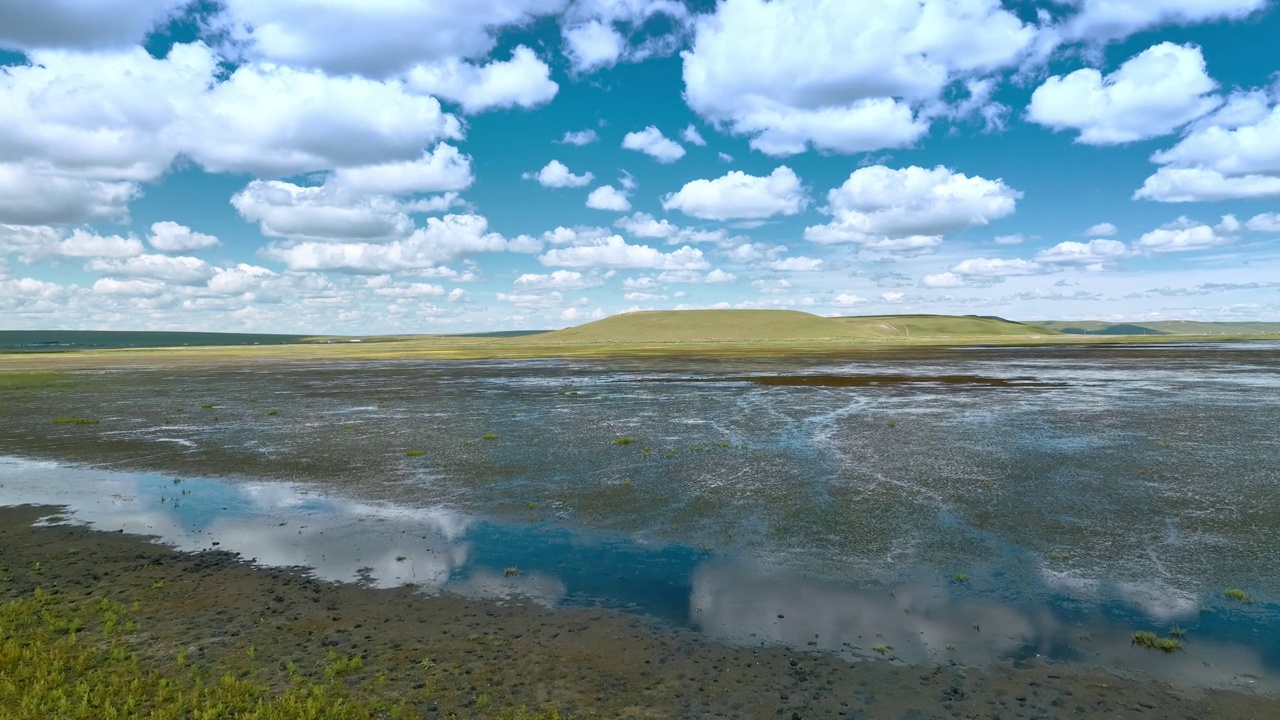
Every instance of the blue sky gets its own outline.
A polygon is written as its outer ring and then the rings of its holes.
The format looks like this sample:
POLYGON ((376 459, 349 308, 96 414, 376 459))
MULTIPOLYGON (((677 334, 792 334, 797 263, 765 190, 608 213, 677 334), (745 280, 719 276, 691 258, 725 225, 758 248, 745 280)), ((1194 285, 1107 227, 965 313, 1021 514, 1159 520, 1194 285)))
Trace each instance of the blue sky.
POLYGON ((1017 319, 1115 319, 1280 320, 1280 13, 1273 0, 689 0, 6 0, 0 17, 0 328, 241 330, 309 333, 448 332, 561 327, 629 310, 713 307, 790 308, 825 315, 904 313, 990 314, 1017 319))

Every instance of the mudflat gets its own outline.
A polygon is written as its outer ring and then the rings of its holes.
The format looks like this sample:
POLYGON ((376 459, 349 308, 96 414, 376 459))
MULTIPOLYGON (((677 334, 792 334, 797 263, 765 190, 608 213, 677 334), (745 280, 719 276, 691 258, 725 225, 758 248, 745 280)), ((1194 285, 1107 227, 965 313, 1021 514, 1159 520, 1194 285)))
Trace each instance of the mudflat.
POLYGON ((426 596, 409 587, 382 590, 315 579, 304 569, 261 569, 227 552, 181 553, 134 535, 101 532, 70 524, 32 525, 59 512, 55 507, 0 508, 0 593, 8 600, 25 597, 41 588, 57 603, 106 598, 131 606, 137 627, 130 640, 144 663, 171 667, 179 658, 218 674, 226 672, 284 688, 290 683, 288 667, 303 677, 321 678, 330 657, 361 657, 359 669, 343 674, 346 685, 409 703, 422 717, 502 717, 513 708, 554 709, 573 717, 660 718, 1010 718, 1108 718, 1144 715, 1165 718, 1275 718, 1280 711, 1278 699, 1234 692, 1192 691, 1141 678, 1031 661, 1001 664, 982 670, 952 666, 924 668, 879 661, 845 662, 827 653, 725 646, 690 633, 660 628, 632 615, 597 609, 550 610, 529 603, 476 600, 448 594, 426 596))

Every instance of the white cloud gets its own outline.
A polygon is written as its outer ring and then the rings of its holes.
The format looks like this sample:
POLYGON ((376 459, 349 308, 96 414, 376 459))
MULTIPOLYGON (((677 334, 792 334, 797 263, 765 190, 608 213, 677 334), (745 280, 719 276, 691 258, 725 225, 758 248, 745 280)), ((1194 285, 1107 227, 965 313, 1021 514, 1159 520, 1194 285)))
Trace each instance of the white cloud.
POLYGON ((855 294, 849 293, 840 293, 834 300, 832 304, 837 307, 849 307, 867 302, 867 300, 855 294))
POLYGON ((802 256, 797 256, 780 259, 769 263, 768 267, 773 270, 791 272, 813 272, 821 269, 823 264, 823 260, 802 256))
POLYGON ((693 49, 684 53, 684 78, 689 106, 712 122, 727 124, 732 132, 752 136, 752 147, 772 155, 796 154, 811 146, 823 150, 851 153, 911 145, 928 130, 929 121, 915 110, 940 103, 946 89, 957 79, 989 73, 1016 64, 1035 36, 1035 29, 1022 23, 996 0, 901 2, 878 0, 857 3, 804 0, 726 0, 698 19, 693 49))
POLYGON ((214 269, 205 261, 192 257, 145 254, 122 260, 95 259, 89 262, 86 268, 113 276, 151 279, 171 284, 193 286, 204 285, 214 274, 214 269))
POLYGON ((1088 264, 1105 263, 1126 257, 1131 254, 1127 246, 1119 241, 1107 239, 1094 239, 1086 242, 1065 241, 1037 253, 1035 257, 1036 262, 1055 264, 1088 264))
POLYGON ((716 220, 747 219, 760 219, 781 215, 793 215, 799 213, 807 204, 807 196, 800 180, 790 168, 780 165, 769 176, 761 177, 748 175, 740 171, 734 171, 714 180, 698 179, 685 184, 680 191, 666 196, 662 202, 664 210, 675 209, 694 217, 716 220))
POLYGON ((569 144, 577 146, 583 146, 597 142, 599 137, 595 130, 588 129, 580 131, 567 131, 563 137, 559 142, 562 144, 569 144))
POLYGON ((625 38, 608 23, 596 20, 583 24, 564 28, 562 34, 565 44, 566 54, 571 61, 574 72, 585 73, 614 65, 622 55, 627 45, 625 38))
POLYGON ((948 271, 943 273, 927 275, 923 278, 921 283, 924 287, 935 288, 957 288, 966 286, 965 280, 960 276, 953 272, 948 271))
POLYGON ((1203 202, 1236 199, 1259 198, 1280 196, 1280 177, 1268 175, 1254 174, 1235 176, 1228 176, 1216 170, 1204 168, 1167 168, 1161 168, 1153 175, 1148 177, 1141 188, 1135 192, 1134 198, 1176 203, 1187 202, 1203 202))
POLYGON ((630 210, 631 206, 626 193, 618 190, 609 184, 595 189, 588 196, 586 203, 587 207, 600 210, 626 212, 630 210))
POLYGON ((112 3, 111 8, 92 13, 81 0, 5 0, 0 6, 0 47, 23 51, 44 48, 76 48, 86 50, 97 50, 125 47, 140 43, 150 31, 189 4, 189 0, 132 0, 112 3))
POLYGON ((820 243, 856 242, 868 248, 887 250, 922 249, 938 245, 943 233, 984 225, 1013 213, 1022 193, 1009 187, 1002 181, 955 173, 942 166, 930 169, 913 166, 897 170, 877 165, 858 169, 841 186, 830 191, 826 211, 834 217, 831 223, 805 228, 805 239, 820 243))
POLYGON ((457 148, 446 143, 440 143, 432 150, 423 152, 415 159, 338 168, 329 175, 325 182, 333 192, 352 196, 401 195, 466 190, 474 181, 470 157, 459 152, 457 148))
POLYGON ((683 157, 686 153, 685 149, 677 143, 665 137, 659 129, 651 125, 641 131, 631 132, 625 135, 622 144, 622 148, 642 152, 649 155, 662 163, 672 163, 683 157))
POLYGON ((706 146, 707 143, 698 130, 693 124, 689 124, 681 133, 681 137, 684 141, 697 146, 706 146))
POLYGON ((375 289, 374 294, 382 296, 398 298, 440 297, 447 294, 442 286, 436 284, 422 283, 399 283, 375 289))
POLYGON ((707 273, 703 280, 708 284, 721 284, 733 282, 737 280, 737 276, 732 273, 726 272, 718 268, 707 273))
POLYGON ((70 236, 60 241, 54 250, 57 254, 67 257, 110 258, 129 258, 144 254, 144 249, 141 241, 135 237, 102 236, 77 228, 70 236))
POLYGON ((320 72, 266 65, 243 65, 205 95, 202 112, 185 119, 183 144, 187 152, 208 170, 218 172, 245 172, 271 177, 420 157, 423 147, 438 140, 461 138, 461 128, 456 118, 443 112, 437 99, 412 93, 396 80, 381 82, 353 76, 329 76, 320 72))
POLYGON ((594 176, 590 171, 580 175, 574 175, 567 166, 557 160, 553 159, 537 173, 524 173, 521 178, 528 179, 536 179, 541 186, 553 188, 582 187, 593 181, 594 176))
POLYGON ((1135 250, 1148 253, 1162 253, 1201 250, 1212 248, 1227 244, 1235 239, 1230 235, 1239 230, 1241 224, 1232 216, 1223 216, 1222 222, 1217 227, 1195 222, 1184 216, 1175 221, 1143 235, 1134 244, 1135 250))
POLYGON ((543 265, 580 268, 603 267, 622 269, 703 270, 710 266, 700 250, 687 246, 668 253, 664 253, 648 246, 628 244, 621 236, 613 235, 595 244, 561 248, 553 248, 539 258, 543 265))
POLYGON ((1172 202, 1213 201, 1222 199, 1266 197, 1280 195, 1280 103, 1269 107, 1259 93, 1239 93, 1232 96, 1222 110, 1200 122, 1174 147, 1154 154, 1152 160, 1163 165, 1135 194, 1135 198, 1172 202))
POLYGON ((567 321, 583 321, 600 319, 606 316, 602 308, 597 308, 591 312, 587 312, 575 307, 570 307, 562 311, 561 318, 567 321))
POLYGON ((899 303, 906 299, 905 293, 898 291, 889 291, 881 294, 881 298, 884 302, 893 303, 899 303))
POLYGON ((248 57, 297 66, 320 68, 335 74, 357 73, 373 77, 386 77, 416 64, 486 56, 494 49, 496 31, 507 26, 523 26, 532 19, 562 10, 565 0, 470 0, 466 3, 385 1, 381 2, 315 2, 302 11, 294 0, 225 0, 232 37, 245 45, 248 57))
POLYGON ((195 232, 191 228, 169 221, 165 221, 152 224, 148 243, 154 248, 162 252, 185 252, 213 247, 219 244, 218 238, 211 235, 195 232))
POLYGON ((633 215, 621 218, 613 224, 635 237, 644 238, 670 238, 682 230, 665 219, 658 220, 652 214, 638 212, 633 215))
POLYGON ((493 109, 514 107, 531 108, 549 102, 558 93, 559 85, 550 79, 550 68, 528 47, 521 45, 513 49, 511 59, 506 61, 495 61, 479 66, 455 58, 451 58, 434 64, 416 66, 407 74, 408 86, 416 91, 435 95, 460 104, 466 113, 475 113, 493 109))
POLYGON ((322 271, 329 270, 357 274, 375 274, 397 272, 424 271, 464 256, 481 253, 501 252, 510 248, 508 241, 498 234, 489 232, 487 219, 477 215, 447 215, 442 218, 428 218, 426 225, 413 231, 407 238, 386 243, 351 242, 347 243, 309 241, 269 246, 264 251, 265 256, 284 263, 291 271, 322 271))
POLYGON ((1222 19, 1241 19, 1266 6, 1266 0, 1144 0, 1137 2, 1130 0, 1067 0, 1078 7, 1080 11, 1067 21, 1063 33, 1067 39, 1096 42, 1118 40, 1140 31, 1168 24, 1186 25, 1222 19))
POLYGON ((94 294, 127 297, 155 297, 165 292, 167 288, 164 282, 137 279, 129 280, 120 280, 112 278, 99 278, 93 285, 91 290, 94 294))
POLYGON ((1256 215, 1246 222, 1247 229, 1257 232, 1280 233, 1280 213, 1266 213, 1256 215))
POLYGON ((731 163, 735 161, 734 157, 724 152, 719 152, 718 157, 722 162, 731 163))
POLYGON ((1090 237, 1109 237, 1118 234, 1118 229, 1114 224, 1107 222, 1103 222, 1090 226, 1081 234, 1090 237))
POLYGON ((255 181, 231 198, 231 203, 245 220, 258 223, 263 234, 272 237, 285 237, 295 239, 389 239, 405 237, 413 231, 414 225, 402 203, 385 196, 353 197, 336 191, 330 186, 316 186, 304 187, 281 181, 255 181))
POLYGON ((109 182, 62 176, 47 168, 35 167, 26 163, 0 163, 0 223, 20 225, 73 224, 102 220, 121 221, 128 219, 128 204, 141 194, 137 184, 130 182, 109 182))
POLYGON ((951 268, 950 272, 957 275, 973 277, 999 277, 1038 274, 1042 269, 1037 263, 1021 259, 974 258, 964 260, 951 268))
POLYGON ((579 290, 595 288, 603 285, 604 281, 598 277, 586 276, 579 272, 566 270, 557 270, 549 274, 523 274, 514 281, 513 286, 518 289, 531 290, 538 289, 579 290))
POLYGON ((241 263, 231 268, 214 268, 214 274, 209 280, 205 290, 219 296, 237 296, 260 287, 267 280, 278 276, 270 270, 245 263, 241 263))
POLYGON ((1028 119, 1056 130, 1078 130, 1077 142, 1092 145, 1115 145, 1163 136, 1212 111, 1223 102, 1211 94, 1218 86, 1207 74, 1200 47, 1163 42, 1135 55, 1105 77, 1095 69, 1081 69, 1064 76, 1051 76, 1033 93, 1027 114, 1028 119))
POLYGON ((1010 235, 1004 235, 996 236, 993 240, 994 243, 1000 245, 1015 245, 1022 244, 1025 239, 1022 235, 1016 234, 1012 234, 1010 235))

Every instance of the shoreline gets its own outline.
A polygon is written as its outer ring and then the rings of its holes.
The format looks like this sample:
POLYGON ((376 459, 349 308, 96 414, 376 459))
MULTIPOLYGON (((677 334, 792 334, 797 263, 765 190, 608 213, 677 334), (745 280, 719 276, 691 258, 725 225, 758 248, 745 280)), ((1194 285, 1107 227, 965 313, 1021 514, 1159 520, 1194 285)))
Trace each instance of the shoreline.
POLYGON ((0 507, 0 567, 4 568, 3 596, 8 600, 29 596, 38 586, 58 598, 110 597, 124 603, 140 602, 141 653, 148 663, 171 663, 184 648, 196 664, 255 677, 270 686, 286 682, 284 667, 291 662, 303 676, 319 677, 330 651, 363 658, 363 670, 349 678, 355 685, 375 683, 384 695, 412 704, 423 716, 454 712, 460 717, 499 717, 498 708, 554 709, 574 717, 885 717, 950 715, 986 719, 1027 711, 1038 717, 1114 717, 1117 713, 1150 711, 1161 717, 1273 718, 1280 709, 1280 698, 1226 691, 1184 689, 1143 677, 1041 662, 1004 663, 984 669, 901 665, 881 659, 851 663, 821 652, 798 652, 779 647, 737 648, 621 612, 586 608, 548 610, 528 602, 474 599, 448 594, 425 596, 408 587, 385 590, 317 580, 305 568, 263 569, 227 552, 181 553, 138 536, 99 531, 70 523, 35 527, 31 523, 59 512, 54 507, 0 507))

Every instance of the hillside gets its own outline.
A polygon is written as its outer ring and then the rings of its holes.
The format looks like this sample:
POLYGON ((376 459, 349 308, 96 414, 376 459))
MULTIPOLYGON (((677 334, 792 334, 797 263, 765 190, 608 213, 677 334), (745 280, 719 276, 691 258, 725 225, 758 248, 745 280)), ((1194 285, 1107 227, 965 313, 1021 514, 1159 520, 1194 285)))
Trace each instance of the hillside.
POLYGON ((1112 323, 1101 321, 1046 321, 1033 324, 1052 329, 1068 335, 1102 335, 1107 336, 1130 335, 1187 335, 1196 336, 1280 334, 1280 323, 1268 322, 1211 322, 1189 321, 1164 321, 1121 323, 1112 323))
POLYGON ((856 329, 859 335, 869 337, 927 337, 931 338, 975 336, 1035 336, 1058 335, 1057 331, 1039 326, 1035 326, 994 317, 930 315, 894 315, 890 316, 858 316, 835 318, 836 320, 856 329))
POLYGON ((636 312, 613 316, 572 328, 521 338, 524 345, 707 343, 808 343, 872 341, 888 338, 930 339, 934 338, 1036 336, 1057 335, 1052 331, 994 318, 937 316, 887 316, 826 318, 802 312, 785 310, 684 310, 636 312))

